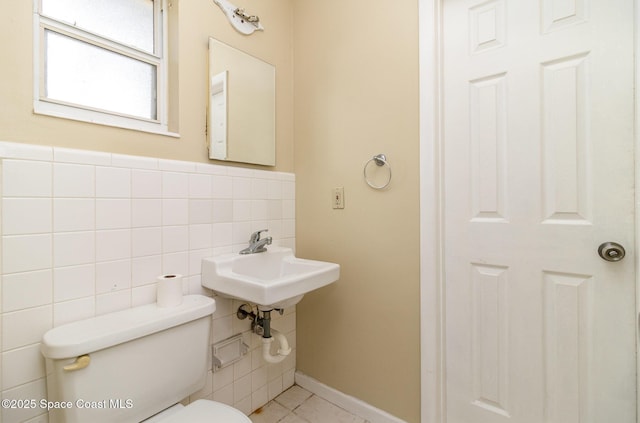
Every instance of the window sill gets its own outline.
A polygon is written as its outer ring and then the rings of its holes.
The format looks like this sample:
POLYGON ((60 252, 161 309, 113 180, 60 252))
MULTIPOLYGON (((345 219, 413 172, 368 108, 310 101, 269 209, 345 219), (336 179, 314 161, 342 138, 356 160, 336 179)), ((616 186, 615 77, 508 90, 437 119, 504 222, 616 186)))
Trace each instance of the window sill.
POLYGON ((71 120, 119 128, 160 135, 175 138, 181 138, 179 133, 169 131, 165 124, 158 123, 105 113, 77 108, 55 103, 35 100, 33 110, 34 114, 43 115, 71 120))

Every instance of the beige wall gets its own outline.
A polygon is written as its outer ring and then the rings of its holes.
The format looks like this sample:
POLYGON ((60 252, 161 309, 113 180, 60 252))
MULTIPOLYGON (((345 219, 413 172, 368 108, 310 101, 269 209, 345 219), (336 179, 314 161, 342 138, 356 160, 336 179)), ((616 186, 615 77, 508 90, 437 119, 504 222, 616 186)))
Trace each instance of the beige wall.
POLYGON ((419 166, 417 2, 413 0, 387 2, 324 0, 296 0, 294 4, 295 112, 295 144, 297 251, 299 256, 341 263, 341 277, 338 282, 306 296, 298 306, 298 369, 330 386, 360 399, 410 422, 419 422, 419 166), (377 153, 385 153, 393 169, 393 179, 388 190, 377 192, 366 185, 362 176, 364 162, 377 153), (343 211, 331 208, 331 188, 344 185, 346 207, 343 211))
POLYGON ((0 70, 0 140, 57 146, 201 162, 208 162, 205 135, 207 96, 208 37, 212 36, 275 65, 277 70, 277 133, 276 170, 293 171, 293 114, 291 0, 247 0, 242 3, 247 11, 259 15, 263 21, 266 30, 247 37, 235 31, 221 11, 211 0, 170 0, 172 15, 177 13, 178 31, 171 39, 179 45, 178 55, 170 55, 172 69, 178 64, 179 71, 177 97, 177 121, 181 138, 176 138, 37 115, 32 114, 33 78, 32 50, 33 38, 32 1, 0 0, 3 12, 0 16, 0 54, 2 66, 0 70))
POLYGON ((170 57, 173 66, 179 65, 178 139, 36 115, 32 114, 32 1, 0 0, 5 12, 0 15, 0 58, 0 140, 203 162, 207 161, 205 134, 207 90, 207 40, 210 35, 277 66, 277 135, 276 170, 297 172, 296 234, 298 256, 338 262, 342 265, 342 278, 335 284, 306 296, 298 308, 298 369, 335 388, 411 422, 419 422, 419 214, 417 1, 411 0, 388 2, 321 0, 244 0, 246 11, 260 15, 266 30, 247 37, 235 32, 212 0, 171 1, 178 10, 178 55, 170 57), (362 175, 363 163, 376 153, 385 153, 393 167, 393 180, 389 190, 375 191, 365 185, 362 175), (331 209, 331 187, 345 187, 346 209, 331 209))

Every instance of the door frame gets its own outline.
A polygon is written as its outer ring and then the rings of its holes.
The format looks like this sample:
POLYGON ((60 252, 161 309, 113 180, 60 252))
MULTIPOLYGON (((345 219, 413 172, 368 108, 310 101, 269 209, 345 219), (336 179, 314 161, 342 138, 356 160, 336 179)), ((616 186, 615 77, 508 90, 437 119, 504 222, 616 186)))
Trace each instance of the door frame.
POLYGON ((441 130, 442 88, 441 65, 442 52, 441 41, 441 0, 418 0, 419 37, 420 165, 420 298, 421 402, 421 423, 444 423, 445 392, 444 377, 445 361, 444 350, 443 291, 443 217, 441 130))
MULTIPOLYGON (((420 335, 421 361, 421 423, 446 423, 445 354, 444 305, 444 237, 442 127, 442 21, 442 0, 418 0, 419 35, 420 167, 420 335)), ((640 203, 640 104, 640 96, 636 94, 634 115, 635 165, 635 252, 639 249, 640 231, 640 217, 638 212, 640 203)), ((635 55, 634 86, 640 87, 640 0, 634 0, 634 51, 635 55)), ((639 253, 634 256, 636 284, 636 317, 640 308, 639 253)), ((640 418, 640 387, 636 375, 637 415, 640 418)), ((636 368, 640 370, 640 356, 636 353, 636 368)), ((640 343, 636 332, 636 352, 640 351, 640 343)))

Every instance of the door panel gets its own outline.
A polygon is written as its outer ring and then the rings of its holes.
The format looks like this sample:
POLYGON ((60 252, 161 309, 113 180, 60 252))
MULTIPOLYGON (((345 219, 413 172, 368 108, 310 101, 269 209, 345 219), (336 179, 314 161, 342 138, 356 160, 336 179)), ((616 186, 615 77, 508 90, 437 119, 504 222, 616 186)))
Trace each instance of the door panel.
POLYGON ((634 194, 633 0, 590 0, 491 1, 443 0, 443 30, 445 283, 446 393, 448 423, 514 422, 519 423, 635 422, 635 337, 634 194), (624 244, 628 258, 614 264, 598 257, 598 246, 607 240, 624 244))

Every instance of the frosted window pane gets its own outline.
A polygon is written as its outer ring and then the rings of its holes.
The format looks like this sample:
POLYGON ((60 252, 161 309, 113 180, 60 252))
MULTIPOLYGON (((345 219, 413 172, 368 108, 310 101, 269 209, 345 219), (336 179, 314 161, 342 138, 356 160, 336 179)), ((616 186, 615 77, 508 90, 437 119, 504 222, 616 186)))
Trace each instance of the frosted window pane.
POLYGON ((45 70, 45 92, 47 98, 123 114, 150 119, 157 119, 155 90, 156 66, 97 47, 51 31, 46 31, 45 36, 47 64, 45 70))
POLYGON ((153 0, 42 0, 42 13, 52 18, 105 37, 126 45, 133 46, 150 53, 154 53, 154 25, 153 0))

